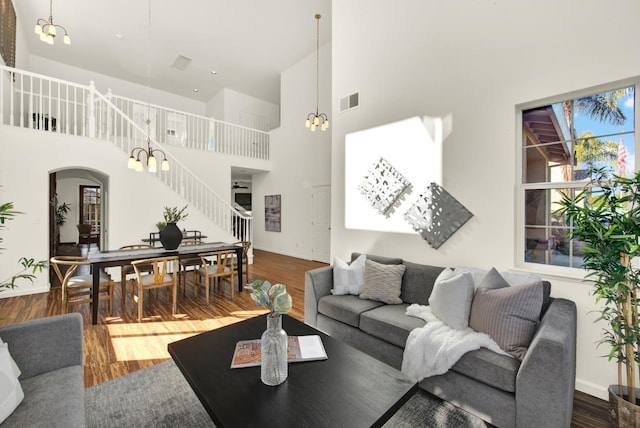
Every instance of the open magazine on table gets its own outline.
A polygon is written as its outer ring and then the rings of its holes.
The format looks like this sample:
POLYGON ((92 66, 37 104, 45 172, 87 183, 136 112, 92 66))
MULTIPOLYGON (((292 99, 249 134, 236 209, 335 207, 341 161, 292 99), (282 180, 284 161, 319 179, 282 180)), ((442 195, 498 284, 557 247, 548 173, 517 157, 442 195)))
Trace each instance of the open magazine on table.
MULTIPOLYGON (((320 337, 319 335, 307 335, 305 336, 288 336, 288 362, 296 362, 320 360, 324 360, 328 358, 320 337)), ((257 366, 261 364, 261 339, 255 339, 253 340, 246 340, 237 342, 231 364, 231 368, 237 368, 257 366)))

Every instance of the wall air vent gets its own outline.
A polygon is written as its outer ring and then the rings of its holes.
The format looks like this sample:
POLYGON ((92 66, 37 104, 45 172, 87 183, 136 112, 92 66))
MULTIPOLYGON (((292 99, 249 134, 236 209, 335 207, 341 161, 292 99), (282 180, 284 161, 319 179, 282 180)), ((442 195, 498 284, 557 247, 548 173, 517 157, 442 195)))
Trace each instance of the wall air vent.
POLYGON ((346 96, 340 99, 340 112, 341 112, 355 108, 359 106, 359 94, 360 93, 356 92, 354 93, 346 96))

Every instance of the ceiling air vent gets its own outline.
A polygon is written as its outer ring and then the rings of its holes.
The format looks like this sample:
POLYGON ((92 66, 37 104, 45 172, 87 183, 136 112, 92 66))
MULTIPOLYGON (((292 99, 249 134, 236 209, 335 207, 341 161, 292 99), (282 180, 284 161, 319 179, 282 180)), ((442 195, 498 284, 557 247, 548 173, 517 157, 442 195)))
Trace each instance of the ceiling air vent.
POLYGON ((172 67, 181 71, 184 71, 190 63, 191 63, 192 59, 184 56, 182 55, 178 55, 174 61, 172 67))
POLYGON ((356 92, 352 94, 351 94, 340 99, 340 112, 341 112, 355 108, 359 106, 359 94, 360 93, 356 92))

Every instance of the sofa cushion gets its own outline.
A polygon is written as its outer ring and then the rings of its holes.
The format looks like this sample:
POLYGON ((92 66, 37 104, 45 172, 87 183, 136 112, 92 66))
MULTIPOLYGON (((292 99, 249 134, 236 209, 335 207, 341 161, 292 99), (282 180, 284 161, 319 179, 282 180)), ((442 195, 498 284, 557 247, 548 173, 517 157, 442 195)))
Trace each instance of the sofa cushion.
POLYGON ((71 366, 35 376, 21 381, 25 396, 24 400, 5 422, 6 426, 27 427, 31 428, 56 426, 65 427, 86 427, 85 408, 84 369, 80 366, 71 366))
POLYGON ((375 308, 363 313, 360 318, 360 329, 365 332, 373 336, 400 347, 404 348, 407 339, 411 330, 425 325, 424 320, 406 315, 406 309, 409 304, 400 304, 398 305, 385 305, 375 308))
POLYGON ((360 315, 364 312, 382 305, 383 303, 371 300, 366 300, 362 299, 357 296, 347 295, 339 296, 329 295, 321 298, 318 303, 318 312, 324 315, 352 326, 358 328, 360 324, 360 315))
POLYGON ((510 285, 500 273, 493 267, 485 276, 480 282, 477 286, 477 288, 494 289, 509 287, 510 285))
POLYGON ((475 330, 489 334, 503 350, 518 358, 522 359, 536 330, 543 301, 543 290, 541 282, 536 282, 528 285, 495 289, 480 288, 476 291, 471 308, 469 326, 475 330))
POLYGON ((474 285, 472 275, 469 273, 456 274, 449 268, 443 270, 436 280, 433 291, 429 299, 429 303, 432 313, 451 328, 459 330, 465 329, 469 324, 469 317, 471 305, 474 295, 474 285))
POLYGON ((406 267, 403 265, 386 265, 367 259, 365 262, 365 282, 360 295, 360 299, 376 300, 388 304, 399 304, 403 302, 400 298, 402 278, 406 267))
MULTIPOLYGON (((393 258, 368 254, 366 254, 366 258, 381 264, 393 264, 395 265, 403 263, 403 259, 399 258, 393 258)), ((352 262, 358 258, 362 253, 353 252, 351 256, 352 262)))
MULTIPOLYGON (((511 286, 519 286, 529 284, 533 282, 542 281, 543 290, 543 303, 539 318, 540 320, 551 303, 552 299, 550 296, 551 292, 551 284, 547 281, 543 281, 539 275, 528 273, 516 273, 503 271, 498 274, 511 286)), ((485 278, 490 271, 486 269, 474 267, 456 267, 454 271, 456 273, 469 272, 472 274, 476 288, 480 288, 482 280, 485 278)))
POLYGON ((428 299, 431 294, 437 277, 445 269, 442 267, 420 264, 404 261, 403 263, 406 267, 402 281, 400 298, 403 302, 411 304, 413 303, 428 306, 428 299))
POLYGON ((521 361, 506 355, 501 355, 484 348, 469 352, 464 355, 452 366, 451 370, 483 383, 500 389, 509 392, 514 392, 515 388, 516 376, 520 366, 521 361))
POLYGON ((364 254, 355 259, 350 265, 346 262, 336 257, 334 258, 333 269, 333 289, 330 291, 335 295, 342 295, 346 294, 359 295, 364 284, 364 272, 366 257, 364 254))

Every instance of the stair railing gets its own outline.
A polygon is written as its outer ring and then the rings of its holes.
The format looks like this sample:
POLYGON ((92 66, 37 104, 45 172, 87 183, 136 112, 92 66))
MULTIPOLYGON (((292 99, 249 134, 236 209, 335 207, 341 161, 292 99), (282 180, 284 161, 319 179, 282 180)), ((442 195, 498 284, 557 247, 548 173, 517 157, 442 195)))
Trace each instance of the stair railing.
POLYGON ((144 103, 138 100, 114 95, 109 91, 106 95, 108 99, 129 117, 138 123, 142 123, 138 119, 144 111, 146 117, 151 117, 152 134, 159 143, 232 155, 269 160, 269 133, 263 131, 221 121, 215 119, 176 110, 149 103, 144 103))
POLYGON ((129 155, 134 147, 144 146, 149 138, 152 148, 159 148, 165 152, 170 163, 170 171, 158 171, 154 173, 159 180, 183 197, 195 208, 200 210, 216 224, 240 240, 252 240, 253 218, 244 215, 218 195, 176 158, 171 153, 168 145, 160 145, 152 135, 148 135, 145 130, 107 97, 96 90, 92 81, 90 85, 81 85, 3 66, 0 66, 2 73, 0 80, 0 124, 5 125, 32 128, 40 131, 61 133, 100 139, 111 141, 129 155))

